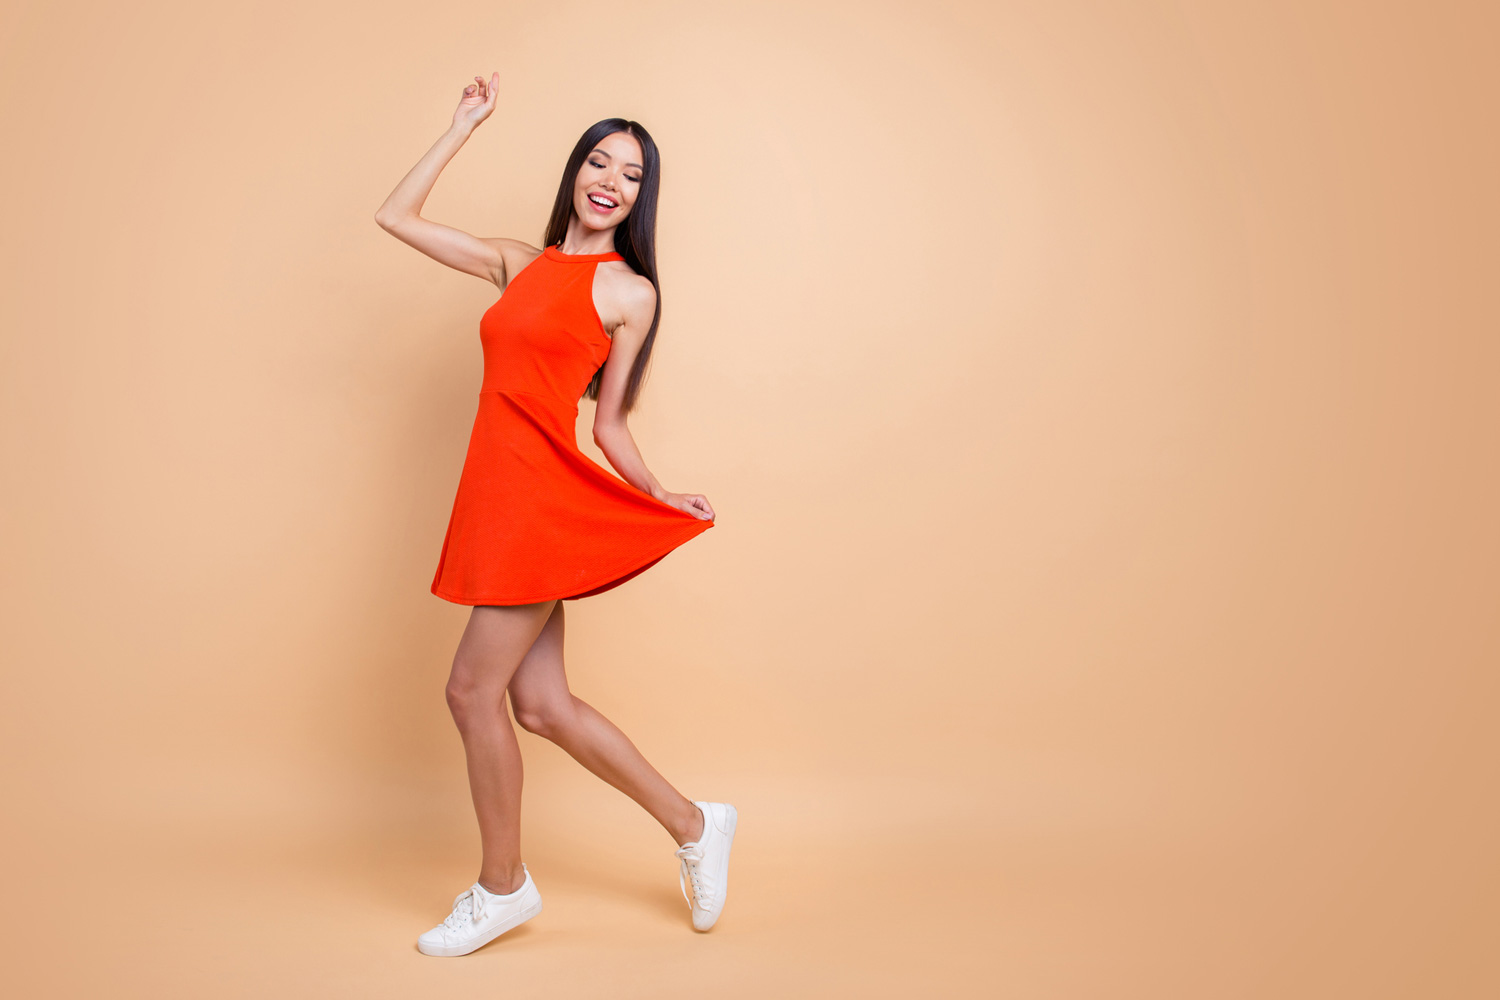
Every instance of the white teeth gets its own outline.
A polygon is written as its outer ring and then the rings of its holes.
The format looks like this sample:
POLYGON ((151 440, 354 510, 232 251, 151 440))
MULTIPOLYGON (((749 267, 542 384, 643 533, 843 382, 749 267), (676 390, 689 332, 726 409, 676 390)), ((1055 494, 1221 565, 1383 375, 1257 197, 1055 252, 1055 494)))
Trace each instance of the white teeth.
POLYGON ((589 199, 596 204, 610 208, 616 207, 616 203, 598 196, 590 195, 589 199))

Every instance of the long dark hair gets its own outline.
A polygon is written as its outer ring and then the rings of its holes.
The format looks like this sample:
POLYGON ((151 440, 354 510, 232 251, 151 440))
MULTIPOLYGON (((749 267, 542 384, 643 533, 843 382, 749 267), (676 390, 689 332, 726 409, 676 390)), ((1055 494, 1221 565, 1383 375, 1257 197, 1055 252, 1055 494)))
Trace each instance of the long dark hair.
MULTIPOLYGON (((608 118, 595 123, 584 132, 568 158, 544 237, 544 246, 560 245, 564 240, 573 211, 573 194, 577 175, 586 157, 602 139, 616 132, 623 132, 636 138, 642 147, 643 167, 641 184, 631 211, 624 224, 617 227, 614 234, 615 249, 635 272, 647 278, 656 290, 656 307, 650 328, 634 361, 625 390, 623 409, 627 414, 634 408, 649 362, 661 314, 661 298, 655 256, 655 231, 660 173, 658 148, 648 132, 639 123, 621 118, 608 118)), ((585 389, 584 397, 597 401, 603 370, 602 365, 585 389)))

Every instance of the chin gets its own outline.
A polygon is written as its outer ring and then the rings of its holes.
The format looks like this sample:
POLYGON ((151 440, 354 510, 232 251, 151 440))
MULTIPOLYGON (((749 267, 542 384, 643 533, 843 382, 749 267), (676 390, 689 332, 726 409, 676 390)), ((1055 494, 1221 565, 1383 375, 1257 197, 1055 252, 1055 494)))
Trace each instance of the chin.
POLYGON ((586 228, 596 231, 603 231, 615 228, 625 222, 625 216, 617 214, 608 219, 592 218, 586 215, 578 215, 579 220, 586 228))

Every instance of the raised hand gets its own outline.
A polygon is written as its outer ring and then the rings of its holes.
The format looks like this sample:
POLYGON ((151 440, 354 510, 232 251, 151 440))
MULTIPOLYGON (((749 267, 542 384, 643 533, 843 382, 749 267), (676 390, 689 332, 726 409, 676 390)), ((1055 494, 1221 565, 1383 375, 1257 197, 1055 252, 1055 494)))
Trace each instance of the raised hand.
POLYGON ((474 78, 476 82, 465 87, 462 97, 453 117, 454 124, 469 128, 475 127, 487 118, 494 109, 498 87, 498 72, 495 71, 488 82, 478 75, 474 78))

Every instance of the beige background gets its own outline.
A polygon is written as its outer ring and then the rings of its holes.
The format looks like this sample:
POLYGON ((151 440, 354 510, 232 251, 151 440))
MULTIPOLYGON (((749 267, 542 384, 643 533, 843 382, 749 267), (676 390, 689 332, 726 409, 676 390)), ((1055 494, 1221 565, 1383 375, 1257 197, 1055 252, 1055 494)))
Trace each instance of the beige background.
POLYGON ((3 362, 5 987, 22 996, 692 997, 1493 997, 1496 917, 1497 410, 1496 233, 1493 24, 1477 4, 1243 3, 338 3, 9 5, 4 36, 3 362), (428 594, 477 399, 480 319, 494 288, 423 257, 376 228, 373 210, 446 125, 465 80, 500 69, 501 105, 439 180, 426 214, 477 233, 538 239, 569 144, 598 117, 642 120, 663 147, 662 337, 634 432, 666 487, 709 495, 720 524, 624 588, 568 606, 569 676, 686 793, 740 808, 730 904, 712 935, 691 932, 668 836, 632 803, 526 732, 525 856, 548 902, 544 916, 465 960, 427 960, 413 945, 478 871, 477 836, 443 682, 467 612, 428 594))

